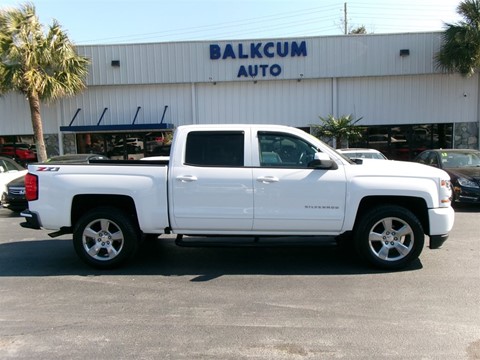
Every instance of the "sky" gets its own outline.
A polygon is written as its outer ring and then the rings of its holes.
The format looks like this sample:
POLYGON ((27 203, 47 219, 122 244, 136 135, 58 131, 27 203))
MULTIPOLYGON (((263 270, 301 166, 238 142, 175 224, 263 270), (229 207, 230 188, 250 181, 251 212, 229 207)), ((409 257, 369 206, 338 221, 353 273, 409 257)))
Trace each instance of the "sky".
MULTIPOLYGON (((455 11, 461 0, 201 0, 29 0, 35 5, 37 14, 44 25, 50 25, 55 18, 67 32, 70 39, 78 45, 186 41, 207 40, 268 39, 275 38, 342 35, 344 31, 344 19, 347 19, 347 26, 350 30, 364 25, 368 33, 382 34, 387 33, 442 31, 445 23, 454 23, 462 20, 455 11)), ((0 0, 0 8, 17 7, 26 1, 0 0)))

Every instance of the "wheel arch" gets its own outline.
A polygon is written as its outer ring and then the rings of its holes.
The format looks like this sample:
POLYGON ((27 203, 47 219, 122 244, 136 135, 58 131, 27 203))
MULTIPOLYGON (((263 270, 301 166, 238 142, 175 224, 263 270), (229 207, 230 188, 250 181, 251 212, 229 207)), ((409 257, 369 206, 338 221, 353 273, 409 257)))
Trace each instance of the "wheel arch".
POLYGON ((429 234, 429 229, 428 208, 424 199, 416 197, 398 196, 369 196, 362 199, 358 208, 355 220, 354 229, 358 226, 364 215, 370 210, 378 206, 391 205, 395 205, 403 207, 412 212, 419 220, 425 234, 429 234))
POLYGON ((88 212, 96 208, 103 207, 110 207, 119 209, 127 215, 138 229, 139 225, 136 207, 134 201, 130 196, 122 195, 87 194, 75 195, 72 202, 71 223, 73 228, 81 217, 88 212))

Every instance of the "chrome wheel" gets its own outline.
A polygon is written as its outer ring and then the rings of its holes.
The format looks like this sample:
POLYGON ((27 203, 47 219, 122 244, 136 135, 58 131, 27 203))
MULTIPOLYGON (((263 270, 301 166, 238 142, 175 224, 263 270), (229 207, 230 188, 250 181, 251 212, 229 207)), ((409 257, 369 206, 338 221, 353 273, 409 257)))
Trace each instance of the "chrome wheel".
POLYGON ((410 210, 398 205, 380 205, 369 210, 362 216, 355 227, 354 234, 355 246, 360 256, 365 260, 376 267, 392 270, 404 268, 418 258, 424 246, 424 232, 421 223, 415 214, 410 210))
POLYGON ((82 237, 82 242, 85 252, 91 257, 96 260, 105 261, 114 259, 122 250, 124 243, 124 236, 122 231, 116 223, 108 219, 97 219, 90 222, 84 229, 82 237))
POLYGON ((138 247, 140 233, 138 228, 132 220, 132 216, 125 213, 119 209, 112 207, 99 207, 88 212, 78 220, 74 228, 73 235, 73 244, 76 252, 83 261, 94 267, 104 269, 114 268, 125 262, 134 255, 138 247))
POLYGON ((415 241, 414 233, 411 227, 403 220, 399 218, 390 217, 383 219, 374 224, 369 233, 369 243, 370 249, 375 256, 384 261, 397 261, 403 259, 412 251, 415 241))

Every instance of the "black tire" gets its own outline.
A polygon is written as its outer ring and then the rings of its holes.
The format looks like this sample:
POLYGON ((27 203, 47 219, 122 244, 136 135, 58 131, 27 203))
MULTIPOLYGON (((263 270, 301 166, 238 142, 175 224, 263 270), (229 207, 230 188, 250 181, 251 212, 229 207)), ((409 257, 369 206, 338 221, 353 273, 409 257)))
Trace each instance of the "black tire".
POLYGON ((15 213, 19 213, 26 209, 25 207, 18 208, 14 207, 8 207, 6 208, 15 213))
POLYGON ((372 265, 379 268, 393 270, 404 268, 419 257, 424 247, 424 234, 422 226, 417 217, 409 210, 400 206, 390 205, 374 208, 362 217, 355 229, 354 239, 357 251, 362 258, 372 265))
POLYGON ((160 234, 143 234, 142 239, 142 241, 148 241, 146 242, 158 240, 160 234))
POLYGON ((84 262, 93 267, 103 269, 109 269, 117 267, 122 264, 134 255, 138 247, 139 232, 127 215, 118 209, 111 207, 101 207, 90 211, 80 218, 74 227, 73 236, 73 242, 74 248, 77 254, 84 262))

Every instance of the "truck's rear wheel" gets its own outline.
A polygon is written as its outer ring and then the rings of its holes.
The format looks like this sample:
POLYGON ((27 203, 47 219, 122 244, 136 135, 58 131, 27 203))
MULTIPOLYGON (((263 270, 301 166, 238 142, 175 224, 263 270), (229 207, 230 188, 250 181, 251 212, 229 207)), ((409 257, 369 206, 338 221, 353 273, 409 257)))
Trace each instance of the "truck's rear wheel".
POLYGON ((386 269, 397 269, 405 267, 413 261, 418 258, 424 246, 424 235, 421 223, 418 219, 412 212, 405 208, 398 206, 391 205, 378 207, 363 216, 355 231, 355 242, 357 250, 362 257, 374 266, 386 269))
POLYGON ((122 212, 116 208, 108 207, 103 207, 92 210, 79 219, 74 229, 73 236, 73 242, 75 250, 79 257, 85 262, 93 267, 105 269, 117 267, 128 259, 136 252, 138 245, 138 232, 130 219, 122 212))

